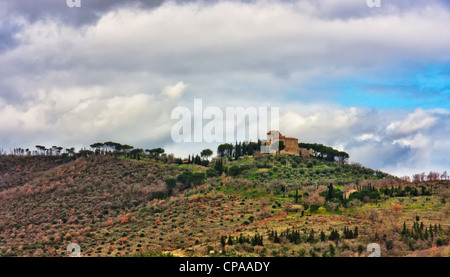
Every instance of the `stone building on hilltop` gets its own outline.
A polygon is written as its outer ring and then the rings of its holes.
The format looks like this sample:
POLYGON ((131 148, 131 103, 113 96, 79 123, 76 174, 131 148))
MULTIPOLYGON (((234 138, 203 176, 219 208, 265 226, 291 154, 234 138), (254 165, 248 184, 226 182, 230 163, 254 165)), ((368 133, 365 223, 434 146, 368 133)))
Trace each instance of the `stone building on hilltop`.
POLYGON ((279 152, 274 152, 274 154, 282 154, 295 155, 299 155, 299 153, 298 138, 288 137, 283 136, 279 131, 269 131, 267 134, 267 140, 265 145, 268 146, 278 141, 283 142, 285 148, 279 152))

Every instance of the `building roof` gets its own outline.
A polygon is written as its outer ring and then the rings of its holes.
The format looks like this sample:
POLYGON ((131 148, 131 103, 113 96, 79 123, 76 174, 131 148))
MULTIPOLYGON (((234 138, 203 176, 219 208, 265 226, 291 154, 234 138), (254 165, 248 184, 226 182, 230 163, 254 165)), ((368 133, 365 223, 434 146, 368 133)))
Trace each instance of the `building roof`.
POLYGON ((272 131, 272 130, 268 132, 267 135, 271 135, 273 133, 278 133, 279 135, 279 139, 295 140, 298 140, 298 138, 290 137, 286 137, 282 135, 279 131, 272 131))

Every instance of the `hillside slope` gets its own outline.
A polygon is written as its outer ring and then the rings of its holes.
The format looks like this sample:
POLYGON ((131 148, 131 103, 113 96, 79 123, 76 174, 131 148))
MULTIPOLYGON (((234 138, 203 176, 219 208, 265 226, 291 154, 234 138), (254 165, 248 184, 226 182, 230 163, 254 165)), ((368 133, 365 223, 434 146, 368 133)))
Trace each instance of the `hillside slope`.
POLYGON ((80 245, 83 256, 162 255, 166 251, 179 256, 364 256, 367 243, 378 242, 385 256, 428 255, 449 255, 449 229, 449 181, 416 184, 402 183, 386 174, 356 165, 343 165, 316 159, 302 160, 298 157, 286 156, 255 156, 224 162, 223 172, 220 176, 214 161, 207 167, 191 164, 170 164, 152 159, 132 160, 107 156, 94 156, 64 163, 52 157, 18 157, 0 156, 1 183, 5 184, 0 190, 0 256, 67 256, 66 247, 71 241, 80 245), (343 198, 343 192, 351 188, 358 190, 348 199, 343 198), (188 176, 203 176, 198 183, 188 176), (173 186, 168 185, 170 179, 176 181, 173 186))
POLYGON ((142 163, 99 156, 86 159, 81 157, 75 161, 59 165, 54 164, 52 158, 38 160, 34 157, 5 157, 9 160, 17 160, 9 167, 29 169, 20 171, 14 170, 7 176, 2 178, 2 183, 7 184, 0 192, 0 232, 3 232, 2 243, 18 247, 24 242, 44 242, 57 237, 70 231, 76 233, 83 229, 97 229, 100 223, 110 218, 114 218, 129 211, 133 211, 134 208, 153 199, 155 193, 166 193, 166 187, 163 180, 174 168, 170 166, 153 163, 142 163), (14 179, 17 183, 10 184, 10 179, 14 179), (42 171, 36 173, 35 167, 42 171))

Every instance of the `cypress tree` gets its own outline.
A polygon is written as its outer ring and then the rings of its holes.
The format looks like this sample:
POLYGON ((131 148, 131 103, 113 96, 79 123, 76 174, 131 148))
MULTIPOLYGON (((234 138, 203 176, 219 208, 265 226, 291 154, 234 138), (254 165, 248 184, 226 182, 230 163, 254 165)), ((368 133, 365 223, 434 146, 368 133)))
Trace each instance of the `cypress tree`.
POLYGON ((274 237, 274 241, 272 242, 276 243, 280 243, 280 240, 278 236, 277 231, 275 231, 274 237))
POLYGON ((261 234, 260 236, 257 232, 251 240, 251 245, 253 246, 260 245, 258 246, 263 246, 263 238, 261 234))
POLYGON ((226 243, 226 236, 221 236, 221 241, 220 239, 222 247, 225 247, 226 243))
POLYGON ((401 234, 404 236, 406 236, 407 232, 406 226, 406 222, 404 222, 403 227, 401 234))
POLYGON ((314 240, 314 231, 312 228, 309 235, 309 239, 307 239, 311 242, 315 241, 314 240))
POLYGON ((330 201, 333 199, 334 195, 334 189, 332 184, 330 183, 328 187, 328 190, 327 199, 325 200, 330 201))
POLYGON ((338 240, 340 236, 338 231, 334 229, 333 229, 330 234, 329 239, 330 240, 338 240))
POLYGON ((220 158, 216 160, 214 168, 215 168, 215 169, 218 173, 220 176, 223 172, 223 162, 221 158, 220 158))
POLYGON ((239 244, 243 244, 245 241, 245 240, 242 233, 241 233, 238 240, 239 242, 239 244))
POLYGON ((233 245, 233 239, 231 235, 229 235, 227 243, 229 245, 233 245))
POLYGON ((253 155, 254 150, 253 147, 254 143, 250 143, 249 145, 248 143, 247 149, 248 147, 247 152, 248 155, 253 155))
POLYGON ((334 247, 330 242, 329 246, 329 250, 332 257, 335 255, 335 248, 334 247))

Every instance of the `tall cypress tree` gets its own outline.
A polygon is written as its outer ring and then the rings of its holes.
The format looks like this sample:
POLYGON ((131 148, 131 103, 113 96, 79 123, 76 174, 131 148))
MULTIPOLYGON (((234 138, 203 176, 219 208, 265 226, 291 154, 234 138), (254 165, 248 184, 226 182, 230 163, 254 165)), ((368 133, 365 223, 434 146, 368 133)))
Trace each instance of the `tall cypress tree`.
POLYGON ((273 242, 276 243, 280 243, 281 242, 278 236, 277 231, 275 231, 273 242))
POLYGON ((221 236, 221 243, 222 247, 225 247, 226 243, 226 236, 221 236))
POLYGON ((220 176, 223 172, 223 160, 220 158, 218 158, 215 163, 214 169, 215 167, 215 169, 218 173, 220 176))
POLYGON ((332 184, 330 183, 328 187, 328 190, 327 199, 325 200, 330 201, 333 199, 334 195, 334 189, 332 184))
POLYGON ((405 236, 407 235, 406 223, 404 221, 403 228, 401 234, 405 236))
POLYGON ((233 245, 233 239, 231 235, 229 235, 227 243, 229 245, 233 245))

